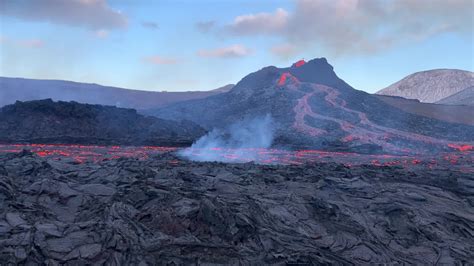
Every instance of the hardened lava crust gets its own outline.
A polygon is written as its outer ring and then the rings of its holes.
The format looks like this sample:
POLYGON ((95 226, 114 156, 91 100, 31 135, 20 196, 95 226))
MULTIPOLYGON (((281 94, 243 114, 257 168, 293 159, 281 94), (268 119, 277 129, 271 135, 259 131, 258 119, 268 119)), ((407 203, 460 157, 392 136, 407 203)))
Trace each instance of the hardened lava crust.
POLYGON ((350 166, 337 163, 322 163, 314 162, 297 165, 264 165, 251 163, 235 164, 184 161, 169 151, 139 159, 131 157, 115 158, 99 161, 56 160, 27 151, 0 154, 0 262, 8 264, 80 265, 84 264, 127 265, 147 265, 232 264, 236 265, 289 264, 303 265, 389 263, 400 264, 463 264, 474 261, 474 179, 472 173, 461 171, 447 162, 433 168, 416 165, 406 167, 363 164, 350 166))

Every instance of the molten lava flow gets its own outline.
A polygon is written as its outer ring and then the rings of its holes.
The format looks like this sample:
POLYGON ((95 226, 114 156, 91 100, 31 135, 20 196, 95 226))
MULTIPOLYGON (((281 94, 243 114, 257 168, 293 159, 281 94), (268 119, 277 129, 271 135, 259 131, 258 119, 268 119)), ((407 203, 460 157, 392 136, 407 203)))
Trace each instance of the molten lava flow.
POLYGON ((280 77, 278 83, 279 86, 284 86, 286 83, 287 75, 289 75, 289 73, 283 73, 280 77))
POLYGON ((304 60, 300 60, 293 64, 295 67, 300 67, 304 65, 305 63, 306 65, 306 61, 304 60))
POLYGON ((450 143, 449 142, 448 147, 452 148, 461 152, 473 151, 474 150, 474 146, 473 145, 469 145, 465 144, 461 145, 450 143))
MULTIPOLYGON (((192 153, 198 155, 213 154, 225 158, 225 161, 233 163, 254 162, 262 164, 275 164, 296 165, 308 163, 334 162, 346 165, 348 167, 369 164, 375 167, 398 166, 407 168, 424 167, 428 169, 443 168, 455 169, 463 172, 474 173, 474 151, 469 151, 444 153, 420 156, 394 155, 384 154, 380 155, 361 154, 350 152, 335 152, 316 150, 305 150, 293 151, 273 149, 253 148, 238 149, 222 148, 217 148, 202 149, 190 148, 192 153)), ((99 163, 103 161, 124 158, 135 158, 141 160, 147 160, 152 156, 172 151, 178 151, 176 147, 155 147, 151 146, 137 147, 126 147, 116 146, 112 147, 102 146, 72 145, 38 145, 0 145, 0 153, 18 153, 26 149, 42 157, 52 160, 60 160, 69 159, 73 162, 80 164, 87 163, 99 163)), ((176 166, 181 165, 181 160, 172 159, 168 161, 169 165, 176 166)))
POLYGON ((150 155, 159 154, 170 151, 174 151, 178 148, 170 147, 156 147, 152 146, 136 147, 106 146, 84 145, 69 145, 47 144, 42 144, 20 145, 16 144, 14 145, 0 145, 0 153, 9 153, 13 152, 18 153, 24 150, 29 150, 41 157, 49 158, 55 160, 70 159, 77 163, 94 162, 98 162, 110 159, 127 158, 136 158, 140 160, 148 159, 150 155))
POLYGON ((294 128, 303 133, 305 133, 311 136, 318 136, 327 133, 327 131, 318 128, 312 127, 305 122, 305 116, 309 116, 316 117, 317 115, 313 113, 308 103, 308 99, 314 94, 310 93, 305 95, 297 101, 297 105, 293 109, 295 113, 295 121, 293 125, 294 128))
POLYGON ((288 72, 283 72, 285 73, 282 73, 278 81, 278 85, 280 86, 284 86, 286 83, 288 79, 292 79, 290 80, 295 83, 299 83, 298 79, 292 75, 288 72))
POLYGON ((392 139, 399 139, 428 144, 433 145, 438 145, 438 147, 445 147, 446 145, 459 151, 472 151, 473 145, 454 143, 449 144, 444 140, 438 139, 427 136, 395 129, 375 124, 370 121, 365 113, 348 108, 344 99, 341 100, 339 91, 333 88, 324 85, 307 83, 313 91, 302 90, 298 87, 292 87, 291 89, 306 93, 297 102, 294 108, 295 116, 295 121, 293 126, 296 130, 314 137, 322 135, 327 132, 323 129, 308 125, 305 121, 305 115, 320 120, 327 120, 337 123, 342 131, 347 132, 346 136, 341 138, 341 141, 348 143, 361 144, 374 144, 384 148, 383 150, 400 153, 414 153, 410 149, 387 142, 392 139), (313 112, 309 103, 309 98, 321 93, 325 93, 324 99, 331 108, 335 108, 354 115, 360 120, 354 124, 338 118, 313 112))

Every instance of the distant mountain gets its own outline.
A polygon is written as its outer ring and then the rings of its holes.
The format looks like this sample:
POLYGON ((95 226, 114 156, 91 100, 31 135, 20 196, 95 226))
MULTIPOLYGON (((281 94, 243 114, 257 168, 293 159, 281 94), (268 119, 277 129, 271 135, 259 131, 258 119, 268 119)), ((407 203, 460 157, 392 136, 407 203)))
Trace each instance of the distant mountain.
POLYGON ((144 109, 155 108, 186 100, 203 98, 228 91, 233 85, 229 85, 210 91, 167 92, 158 92, 133 90, 94 84, 82 83, 58 80, 42 80, 15 78, 0 77, 0 107, 8 104, 12 104, 16 101, 26 101, 50 98, 54 100, 69 101, 74 101, 82 103, 108 105, 120 107, 139 109, 144 109))
POLYGON ((385 102, 373 95, 354 89, 337 76, 332 67, 324 57, 306 62, 300 61, 287 68, 267 67, 246 76, 228 92, 202 99, 185 101, 152 111, 152 114, 165 119, 189 119, 209 129, 216 128, 225 128, 239 121, 244 121, 249 118, 271 114, 276 128, 274 146, 365 152, 391 152, 395 153, 414 152, 431 152, 437 150, 450 149, 448 144, 460 142, 474 142, 474 126, 466 124, 449 122, 430 117, 404 111, 385 102))
POLYGON ((377 92, 377 94, 403 97, 409 99, 419 99, 421 102, 434 103, 459 92, 467 88, 474 86, 474 72, 452 69, 438 69, 436 70, 432 70, 414 73, 393 84, 388 87, 377 92))
MULTIPOLYGON (((474 86, 467 88, 457 93, 447 97, 441 100, 436 102, 437 104, 454 105, 465 105, 474 106, 474 86)), ((472 116, 474 116, 474 113, 471 113, 472 116)))
POLYGON ((229 84, 224 86, 223 86, 216 89, 209 91, 211 92, 222 93, 230 91, 235 85, 233 84, 229 84))
POLYGON ((165 120, 152 117, 147 117, 137 114, 136 110, 97 105, 81 104, 74 102, 54 102, 49 99, 44 100, 25 102, 20 102, 0 108, 0 143, 67 143, 121 145, 164 145, 181 146, 190 144, 205 133, 204 129, 189 121, 178 122, 165 120))

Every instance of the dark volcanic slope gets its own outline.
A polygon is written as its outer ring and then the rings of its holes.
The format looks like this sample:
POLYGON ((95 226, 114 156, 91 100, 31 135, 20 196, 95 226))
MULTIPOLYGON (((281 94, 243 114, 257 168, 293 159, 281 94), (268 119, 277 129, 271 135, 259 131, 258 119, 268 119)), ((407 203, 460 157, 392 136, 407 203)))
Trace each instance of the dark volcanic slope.
POLYGON ((394 96, 379 95, 375 94, 376 97, 389 104, 406 112, 420 115, 433 118, 439 120, 447 121, 448 122, 466 124, 474 126, 474 106, 465 106, 449 105, 434 103, 422 103, 417 100, 408 99, 400 97, 394 96))
POLYGON ((99 164, 70 164, 63 161, 45 160, 25 151, 20 154, 0 155, 0 261, 5 264, 96 265, 297 265, 371 265, 375 264, 402 265, 466 265, 474 260, 474 180, 472 175, 447 169, 411 171, 396 167, 361 166, 350 168, 334 164, 313 164, 298 166, 267 166, 248 164, 197 163, 182 161, 171 155, 164 155, 144 161, 125 159, 106 161, 99 164))
POLYGON ((437 104, 456 105, 465 105, 474 106, 474 86, 467 88, 453 95, 447 97, 441 100, 436 102, 437 104))
POLYGON ((288 68, 266 67, 245 77, 229 92, 203 99, 183 102, 157 110, 154 114, 160 117, 170 119, 189 119, 208 128, 223 127, 245 117, 252 117, 269 113, 273 116, 278 126, 276 144, 281 144, 302 147, 375 152, 384 150, 388 152, 427 151, 446 148, 449 142, 474 142, 474 126, 448 122, 403 111, 381 100, 375 96, 354 89, 338 77, 325 59, 321 58, 307 62, 301 61, 288 68))
POLYGON ((202 128, 191 122, 181 122, 169 121, 152 117, 147 117, 137 114, 136 110, 96 105, 81 104, 73 102, 54 102, 50 100, 39 100, 41 101, 20 102, 0 108, 0 142, 58 143, 104 144, 143 145, 188 145, 206 132, 202 128))
POLYGON ((74 101, 82 103, 108 105, 127 108, 142 109, 156 108, 181 101, 202 98, 228 91, 234 85, 228 85, 212 91, 165 92, 140 91, 100 85, 58 80, 42 80, 0 77, 0 107, 5 105, 14 103, 18 100, 23 101, 37 100, 49 98, 54 100, 69 101, 74 101))

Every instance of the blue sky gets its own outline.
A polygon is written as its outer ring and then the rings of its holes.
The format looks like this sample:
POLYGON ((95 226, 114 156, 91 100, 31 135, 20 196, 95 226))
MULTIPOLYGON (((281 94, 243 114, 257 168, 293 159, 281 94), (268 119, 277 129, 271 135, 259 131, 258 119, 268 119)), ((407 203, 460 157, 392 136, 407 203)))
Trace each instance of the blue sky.
POLYGON ((154 1, 108 0, 0 0, 0 76, 69 80, 136 89, 165 91, 209 90, 230 83, 236 83, 247 74, 269 65, 285 67, 302 58, 326 57, 340 77, 357 89, 374 92, 416 71, 439 68, 454 68, 474 71, 474 25, 472 12, 474 1, 468 0, 281 0, 270 1, 230 0, 225 1, 209 0, 154 1))

